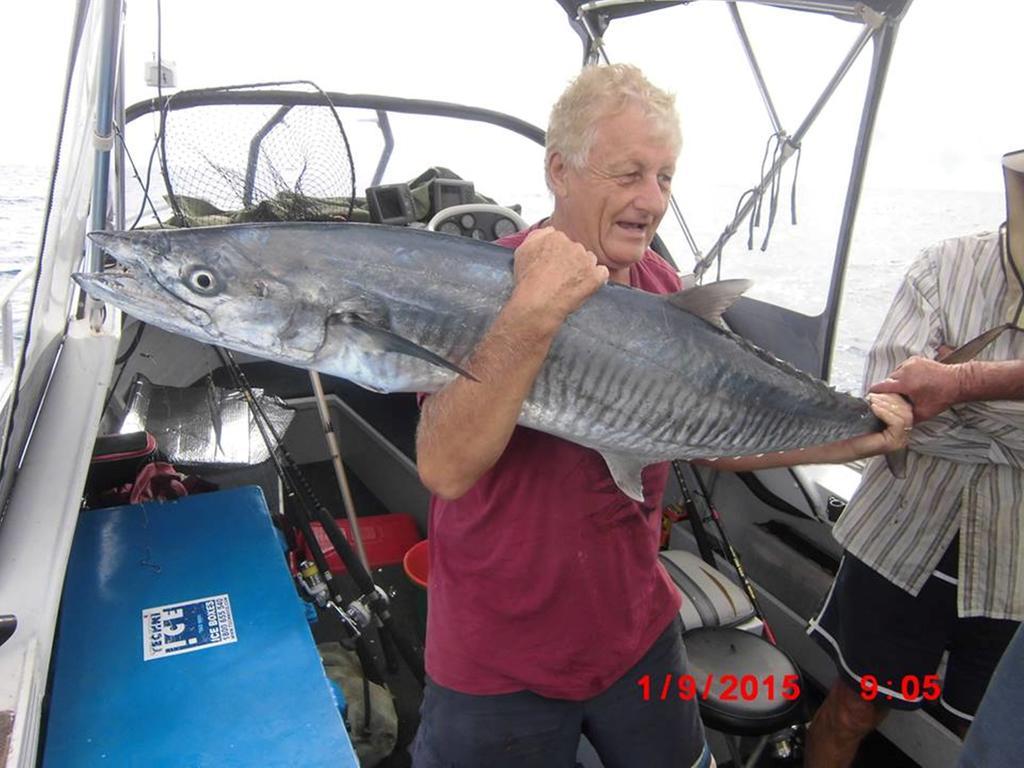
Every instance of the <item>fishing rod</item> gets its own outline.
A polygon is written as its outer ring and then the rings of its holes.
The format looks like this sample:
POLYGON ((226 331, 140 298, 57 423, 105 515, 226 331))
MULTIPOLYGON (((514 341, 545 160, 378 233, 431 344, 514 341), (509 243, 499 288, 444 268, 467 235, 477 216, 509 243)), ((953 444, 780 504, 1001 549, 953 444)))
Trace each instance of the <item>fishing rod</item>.
MULTIPOLYGON (((299 531, 308 545, 316 569, 299 568, 303 578, 323 585, 323 590, 304 587, 311 598, 323 609, 330 602, 335 605, 346 603, 346 598, 340 587, 340 582, 335 578, 320 544, 312 529, 308 501, 300 494, 299 480, 303 479, 290 455, 284 462, 271 441, 271 435, 279 442, 279 437, 262 407, 253 395, 251 387, 241 371, 233 359, 229 361, 218 348, 218 353, 231 375, 235 386, 241 390, 254 416, 254 420, 267 447, 277 473, 287 491, 287 496, 298 503, 292 508, 282 502, 281 511, 291 527, 299 531), (329 598, 322 595, 324 589, 329 593, 329 598)), ((372 658, 364 669, 375 671, 375 681, 384 680, 372 658)), ((356 634, 350 638, 358 653, 362 645, 360 635, 356 634)), ((319 504, 315 497, 312 502, 319 504)))
POLYGON ((365 569, 369 572, 370 566, 365 550, 344 465, 342 461, 340 448, 327 405, 320 375, 317 371, 309 370, 309 376, 313 389, 318 413, 339 488, 357 553, 365 569))
MULTIPOLYGON (((347 631, 357 642, 366 626, 374 619, 380 634, 383 648, 392 670, 396 668, 392 648, 398 652, 420 684, 424 684, 425 674, 421 655, 396 627, 390 609, 390 602, 386 592, 374 583, 370 574, 353 551, 346 537, 328 510, 321 504, 262 407, 253 396, 250 383, 230 352, 218 348, 217 352, 246 398, 262 437, 270 448, 280 475, 307 514, 311 509, 362 595, 343 609, 344 600, 336 590, 331 591, 338 603, 332 600, 330 605, 337 613, 347 631)), ((300 527, 313 554, 318 546, 316 536, 300 527)), ((324 559, 324 565, 317 564, 328 584, 335 582, 324 559)))
POLYGON ((683 505, 686 510, 701 558, 710 565, 715 566, 715 555, 710 538, 704 525, 704 520, 691 495, 678 463, 674 461, 673 467, 683 501, 683 505))
MULTIPOLYGON (((300 583, 314 603, 322 609, 343 604, 346 599, 331 571, 322 548, 313 533, 305 500, 300 496, 292 467, 286 466, 270 442, 267 426, 272 426, 262 408, 253 395, 251 387, 241 381, 242 373, 233 359, 228 364, 222 351, 218 349, 218 353, 229 371, 235 384, 242 392, 254 416, 254 420, 267 447, 277 473, 290 498, 296 499, 298 508, 289 508, 282 498, 281 511, 293 529, 298 529, 309 544, 310 554, 314 562, 312 568, 308 562, 300 564, 300 583)), ((377 683, 383 683, 384 677, 362 634, 349 633, 347 645, 355 651, 363 672, 363 733, 370 733, 372 710, 370 703, 369 682, 371 678, 377 683)), ((348 630, 349 622, 342 622, 348 630)))
MULTIPOLYGON (((717 510, 713 504, 707 488, 699 473, 688 462, 687 464, 696 482, 704 503, 715 526, 724 552, 738 576, 745 592, 750 600, 756 616, 762 621, 766 638, 774 645, 777 645, 777 640, 770 626, 753 586, 742 565, 740 558, 728 539, 717 510)), ((697 511, 696 505, 688 489, 688 485, 682 467, 682 462, 675 460, 672 464, 675 475, 691 518, 691 525, 695 519, 701 528, 703 535, 707 536, 702 526, 702 520, 697 511)), ((708 559, 702 548, 701 553, 705 560, 714 566, 714 558, 708 559)), ((700 536, 695 529, 695 534, 700 549, 700 536)))
MULTIPOLYGON (((289 453, 276 429, 266 416, 258 402, 253 397, 250 402, 254 404, 280 451, 285 464, 290 468, 293 481, 309 501, 309 505, 361 593, 344 611, 337 604, 333 606, 350 633, 358 633, 374 619, 381 637, 382 645, 390 670, 397 671, 396 649, 422 686, 424 681, 423 658, 395 627, 387 594, 373 582, 371 575, 355 555, 346 537, 331 514, 318 499, 294 459, 289 453)), ((235 369, 233 373, 239 377, 244 390, 251 390, 251 386, 229 351, 225 353, 235 369)))

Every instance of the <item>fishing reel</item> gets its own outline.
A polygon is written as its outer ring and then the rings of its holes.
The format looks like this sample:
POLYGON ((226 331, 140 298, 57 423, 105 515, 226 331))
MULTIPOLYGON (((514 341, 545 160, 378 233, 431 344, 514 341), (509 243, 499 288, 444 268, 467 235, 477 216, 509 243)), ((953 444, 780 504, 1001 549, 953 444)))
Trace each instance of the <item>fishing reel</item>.
POLYGON ((299 565, 298 583, 311 602, 320 608, 333 610, 340 619, 346 634, 346 643, 353 645, 375 618, 375 614, 383 618, 389 615, 390 597, 380 586, 374 585, 374 591, 361 596, 343 608, 331 598, 328 586, 315 563, 304 559, 299 565))
POLYGON ((807 725, 800 723, 791 726, 775 733, 769 739, 769 747, 772 758, 776 761, 790 763, 795 763, 802 757, 807 725))
POLYGON ((335 612, 340 620, 346 632, 346 637, 341 643, 347 647, 352 648, 365 631, 375 619, 381 620, 390 616, 390 598, 381 586, 375 585, 374 590, 357 598, 343 608, 332 600, 327 600, 325 606, 335 612))
POLYGON ((310 600, 320 608, 325 608, 330 601, 328 587, 315 563, 304 559, 299 565, 298 576, 298 583, 310 600))

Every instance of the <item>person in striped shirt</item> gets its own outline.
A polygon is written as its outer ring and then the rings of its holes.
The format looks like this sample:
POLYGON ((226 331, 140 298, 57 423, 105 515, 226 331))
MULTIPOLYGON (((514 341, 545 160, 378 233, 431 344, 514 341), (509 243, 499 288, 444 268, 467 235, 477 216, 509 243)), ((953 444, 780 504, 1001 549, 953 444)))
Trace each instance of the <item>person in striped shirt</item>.
POLYGON ((994 669, 1024 615, 1024 341, 1024 334, 1007 328, 972 361, 945 365, 940 360, 955 348, 1000 325, 1021 326, 1024 297, 1024 150, 1003 157, 1008 220, 997 232, 950 239, 924 251, 909 268, 870 353, 864 377, 874 393, 899 393, 912 402, 914 418, 905 479, 894 478, 878 458, 867 464, 860 486, 832 531, 846 551, 832 587, 808 632, 835 657, 840 675, 809 728, 805 764, 810 768, 851 765, 861 740, 881 722, 890 707, 912 709, 936 699, 958 733, 965 734, 994 669), (950 652, 943 680, 936 675, 944 651, 950 652))

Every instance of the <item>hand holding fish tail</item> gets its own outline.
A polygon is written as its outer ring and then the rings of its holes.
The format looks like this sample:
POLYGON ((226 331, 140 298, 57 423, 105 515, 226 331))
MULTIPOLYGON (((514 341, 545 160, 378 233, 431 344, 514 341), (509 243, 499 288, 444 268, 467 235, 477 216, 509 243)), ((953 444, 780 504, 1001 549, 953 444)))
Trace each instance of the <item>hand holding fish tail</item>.
POLYGON ((885 379, 873 385, 869 391, 876 394, 893 394, 903 396, 911 403, 915 420, 919 422, 932 418, 958 402, 962 402, 963 380, 966 368, 970 363, 959 365, 946 365, 939 361, 920 356, 912 356, 901 364, 885 379))
POLYGON ((516 283, 513 297, 538 313, 538 319, 544 322, 555 332, 567 316, 580 307, 584 301, 608 281, 609 273, 607 267, 598 264, 596 256, 561 232, 549 227, 533 231, 515 251, 514 266, 516 283))
POLYGON ((911 403, 902 396, 890 394, 876 394, 868 393, 867 398, 873 413, 886 425, 882 431, 860 436, 834 444, 838 446, 846 445, 858 453, 852 459, 865 458, 876 455, 889 453, 906 449, 914 421, 911 403))

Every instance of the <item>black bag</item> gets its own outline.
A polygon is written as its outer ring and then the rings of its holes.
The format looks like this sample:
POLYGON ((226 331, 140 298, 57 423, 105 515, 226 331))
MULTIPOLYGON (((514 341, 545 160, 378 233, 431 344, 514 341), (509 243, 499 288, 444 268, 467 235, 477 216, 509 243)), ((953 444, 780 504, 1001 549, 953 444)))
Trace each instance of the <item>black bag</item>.
POLYGON ((90 507, 103 506, 99 502, 100 494, 109 489, 132 482, 144 465, 155 460, 157 456, 157 444, 154 436, 146 432, 101 436, 97 438, 93 451, 90 468, 86 483, 86 504, 90 507))

